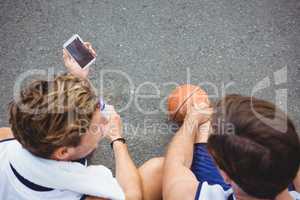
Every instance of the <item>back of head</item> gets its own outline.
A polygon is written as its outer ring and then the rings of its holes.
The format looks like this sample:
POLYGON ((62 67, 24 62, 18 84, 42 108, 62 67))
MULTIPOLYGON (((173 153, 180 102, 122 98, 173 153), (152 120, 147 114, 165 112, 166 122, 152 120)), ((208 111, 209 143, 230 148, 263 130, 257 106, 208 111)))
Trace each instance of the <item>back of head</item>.
POLYGON ((92 118, 92 115, 96 108, 97 100, 95 93, 91 85, 87 80, 83 80, 71 75, 59 75, 50 80, 37 80, 32 82, 22 90, 18 99, 16 99, 10 103, 10 117, 9 121, 15 138, 22 144, 22 146, 34 154, 45 158, 49 158, 56 148, 64 146, 70 146, 74 147, 80 145, 82 129, 87 128, 92 118))
POLYGON ((272 199, 285 189, 293 180, 299 168, 300 158, 300 147, 298 135, 293 124, 286 114, 279 110, 271 103, 250 97, 245 97, 238 95, 229 95, 216 104, 215 111, 212 118, 214 132, 210 137, 208 143, 209 150, 220 169, 226 172, 229 177, 245 192, 249 195, 257 198, 272 199))

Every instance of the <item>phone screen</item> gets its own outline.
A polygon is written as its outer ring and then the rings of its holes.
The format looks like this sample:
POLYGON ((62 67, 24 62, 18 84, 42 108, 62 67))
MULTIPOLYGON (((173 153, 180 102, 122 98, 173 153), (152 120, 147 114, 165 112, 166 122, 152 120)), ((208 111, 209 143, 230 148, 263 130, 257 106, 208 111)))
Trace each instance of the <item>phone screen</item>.
POLYGON ((90 52, 84 45, 80 40, 81 39, 77 38, 71 42, 66 48, 71 55, 76 61, 80 66, 81 67, 83 68, 94 59, 94 57, 90 52))

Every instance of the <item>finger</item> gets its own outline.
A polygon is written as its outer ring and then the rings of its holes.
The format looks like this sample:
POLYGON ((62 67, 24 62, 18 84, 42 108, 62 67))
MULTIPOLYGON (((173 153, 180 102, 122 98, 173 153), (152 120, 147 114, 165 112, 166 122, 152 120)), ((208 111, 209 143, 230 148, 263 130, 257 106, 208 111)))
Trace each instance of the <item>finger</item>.
POLYGON ((88 49, 91 49, 92 47, 91 43, 87 42, 84 42, 84 46, 88 49))
POLYGON ((68 54, 64 48, 63 50, 63 62, 64 60, 65 67, 69 68, 70 59, 68 54))
POLYGON ((198 112, 205 111, 211 111, 213 108, 209 106, 205 105, 199 105, 195 106, 191 109, 198 112))
POLYGON ((91 47, 91 43, 89 42, 84 42, 84 45, 88 47, 91 47))
POLYGON ((199 117, 203 117, 208 116, 208 117, 212 115, 213 113, 213 108, 205 108, 207 109, 194 110, 193 114, 195 115, 199 115, 199 117))
POLYGON ((196 110, 203 110, 211 108, 211 105, 209 104, 205 101, 198 103, 193 103, 191 107, 191 109, 196 110))
POLYGON ((90 66, 86 67, 82 70, 86 71, 84 72, 88 74, 90 69, 89 67, 90 66))
POLYGON ((192 102, 192 107, 201 107, 206 108, 204 107, 209 107, 210 105, 206 99, 203 99, 203 100, 199 102, 195 101, 197 102, 192 102))
POLYGON ((63 59, 66 60, 67 56, 66 51, 65 53, 65 49, 63 49, 63 59))
POLYGON ((191 117, 198 120, 198 121, 202 123, 207 121, 210 120, 213 113, 213 108, 208 108, 204 109, 198 109, 200 110, 196 109, 192 110, 190 114, 191 117))
POLYGON ((64 48, 63 51, 64 58, 68 59, 72 58, 71 57, 68 51, 64 48))
POLYGON ((88 48, 90 52, 91 52, 94 57, 96 57, 97 54, 96 54, 95 50, 91 47, 89 48, 88 48))
POLYGON ((63 56, 64 58, 67 57, 67 54, 65 49, 63 49, 63 56))
POLYGON ((99 125, 100 127, 100 129, 104 137, 108 136, 109 131, 109 127, 101 124, 99 125))
POLYGON ((211 102, 208 97, 205 102, 210 106, 211 106, 211 102))
POLYGON ((115 113, 116 113, 113 106, 111 105, 106 105, 106 112, 109 117, 110 120, 115 113))
POLYGON ((87 49, 88 47, 88 50, 94 55, 92 56, 96 56, 96 53, 91 44, 92 43, 86 42, 84 44, 87 49))

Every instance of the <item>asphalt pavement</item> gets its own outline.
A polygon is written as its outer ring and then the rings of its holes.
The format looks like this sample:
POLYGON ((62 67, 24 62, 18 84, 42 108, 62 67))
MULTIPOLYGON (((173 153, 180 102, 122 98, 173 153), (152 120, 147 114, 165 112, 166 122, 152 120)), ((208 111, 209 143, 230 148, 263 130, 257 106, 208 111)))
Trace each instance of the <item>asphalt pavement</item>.
MULTIPOLYGON (((296 0, 152 0, 59 0, 52 1, 42 0, 0 0, 0 106, 0 126, 7 126, 7 104, 13 99, 14 91, 23 77, 30 77, 30 74, 57 73, 64 71, 62 63, 62 44, 75 33, 79 34, 83 39, 92 43, 98 55, 95 65, 91 66, 90 78, 98 92, 108 103, 117 106, 124 121, 125 132, 131 153, 136 163, 140 164, 151 157, 162 156, 168 143, 176 130, 176 124, 169 122, 165 110, 165 99, 176 85, 186 83, 198 84, 206 90, 212 99, 216 100, 229 93, 237 93, 245 95, 253 95, 273 102, 289 113, 299 130, 300 110, 300 2, 296 0)), ((92 159, 93 163, 101 163, 113 168, 113 159, 112 152, 107 142, 103 141, 101 146, 92 159)))

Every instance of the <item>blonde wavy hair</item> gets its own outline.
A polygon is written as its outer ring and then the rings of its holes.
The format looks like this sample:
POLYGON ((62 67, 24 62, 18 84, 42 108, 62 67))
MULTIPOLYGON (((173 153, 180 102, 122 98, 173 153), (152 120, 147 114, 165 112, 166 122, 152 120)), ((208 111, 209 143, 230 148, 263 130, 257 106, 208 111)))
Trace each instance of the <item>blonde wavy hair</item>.
POLYGON ((12 101, 9 106, 9 120, 14 136, 22 145, 25 148, 34 154, 41 157, 49 158, 57 147, 68 146, 76 147, 80 144, 82 133, 84 133, 89 126, 94 112, 98 103, 98 99, 91 83, 87 80, 83 80, 69 74, 67 75, 58 75, 52 80, 36 80, 32 82, 26 87, 22 89, 19 98, 12 101))

